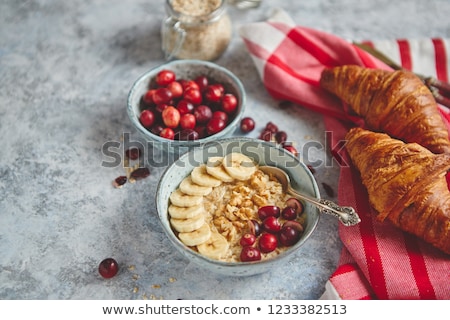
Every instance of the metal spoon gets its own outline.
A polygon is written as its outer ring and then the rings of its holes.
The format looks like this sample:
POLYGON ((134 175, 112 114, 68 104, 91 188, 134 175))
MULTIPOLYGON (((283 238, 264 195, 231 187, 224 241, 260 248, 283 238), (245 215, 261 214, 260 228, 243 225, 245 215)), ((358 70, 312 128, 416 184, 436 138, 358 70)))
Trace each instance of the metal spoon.
POLYGON ((350 207, 342 207, 329 200, 316 198, 300 193, 292 188, 289 177, 285 171, 276 167, 270 166, 260 166, 259 169, 267 174, 272 175, 279 180, 283 187, 284 192, 311 203, 320 209, 324 213, 332 215, 336 217, 346 226, 352 226, 357 224, 361 221, 359 217, 354 208, 350 207))

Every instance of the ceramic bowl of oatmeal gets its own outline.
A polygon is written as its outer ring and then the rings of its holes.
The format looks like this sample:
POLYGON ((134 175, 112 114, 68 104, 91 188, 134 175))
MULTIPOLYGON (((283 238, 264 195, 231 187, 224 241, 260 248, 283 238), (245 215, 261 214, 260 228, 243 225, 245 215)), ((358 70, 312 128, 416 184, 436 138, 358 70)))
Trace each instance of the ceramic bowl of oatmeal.
POLYGON ((243 85, 237 76, 227 69, 212 62, 196 60, 174 60, 151 69, 140 76, 133 85, 128 95, 127 106, 127 114, 132 124, 147 142, 153 146, 179 155, 202 144, 232 135, 238 126, 241 118, 245 111, 246 95, 243 85))
POLYGON ((315 230, 319 220, 319 210, 309 203, 299 202, 284 192, 278 180, 259 170, 261 166, 275 166, 284 170, 289 176, 294 189, 320 199, 318 184, 307 166, 291 153, 269 142, 251 138, 233 137, 209 142, 182 155, 166 169, 161 178, 157 189, 156 204, 159 218, 165 233, 176 250, 193 263, 210 271, 229 276, 248 276, 263 273, 274 268, 276 264, 285 262, 294 255, 301 254, 300 249, 315 230))

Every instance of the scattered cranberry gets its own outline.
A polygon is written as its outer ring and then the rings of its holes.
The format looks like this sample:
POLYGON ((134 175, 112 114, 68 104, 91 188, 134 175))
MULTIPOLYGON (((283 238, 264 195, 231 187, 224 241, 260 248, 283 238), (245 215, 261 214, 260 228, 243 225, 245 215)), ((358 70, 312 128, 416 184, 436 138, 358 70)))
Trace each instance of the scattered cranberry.
POLYGON ((240 128, 242 132, 247 133, 253 131, 255 127, 255 121, 250 117, 246 117, 242 119, 240 123, 240 128))
POLYGON ((260 237, 259 236, 259 240, 258 244, 260 249, 262 253, 268 253, 273 251, 277 248, 278 244, 278 242, 277 238, 274 234, 268 233, 262 233, 260 237))
POLYGON ((127 181, 127 177, 125 176, 120 176, 118 177, 114 180, 113 184, 115 188, 121 188, 127 181))
POLYGON ((141 153, 139 148, 135 147, 131 147, 125 151, 125 157, 131 160, 135 160, 139 158, 141 153))
POLYGON ((282 210, 281 215, 282 218, 288 220, 295 220, 297 217, 296 209, 292 207, 287 206, 282 210))
POLYGON ((173 106, 169 106, 163 110, 162 115, 162 119, 165 125, 170 128, 177 128, 180 122, 180 114, 178 110, 174 107, 173 106))
POLYGON ((289 144, 285 144, 284 146, 283 144, 283 148, 291 153, 295 156, 298 156, 299 154, 299 153, 295 147, 289 144))
POLYGON ((240 260, 244 262, 257 261, 261 260, 261 253, 257 248, 249 246, 245 246, 247 247, 243 247, 240 256, 240 260))
POLYGON ((167 70, 161 70, 156 76, 156 81, 157 85, 163 87, 168 85, 174 81, 175 81, 176 77, 175 73, 173 71, 167 70))
POLYGON ((145 167, 140 167, 142 168, 137 168, 137 169, 131 172, 130 177, 136 180, 140 180, 145 178, 149 176, 150 175, 150 171, 149 169, 145 167))
POLYGON ((247 233, 243 235, 240 240, 240 245, 244 247, 247 246, 252 246, 256 241, 256 236, 254 234, 250 233, 247 233))
POLYGON ((276 125, 272 122, 268 122, 266 125, 265 129, 275 134, 276 133, 278 132, 278 126, 276 125))
POLYGON ((267 218, 268 217, 273 216, 277 218, 280 216, 281 209, 280 208, 280 207, 273 205, 265 205, 267 206, 260 207, 258 210, 258 215, 261 220, 263 220, 267 218))
POLYGON ((142 111, 139 118, 142 125, 146 128, 150 128, 153 124, 155 120, 155 117, 153 112, 147 109, 142 111))
POLYGON ((272 140, 274 133, 272 131, 265 129, 261 132, 261 133, 259 137, 261 139, 265 141, 272 141, 272 140))
POLYGON ((263 229, 268 232, 274 234, 278 233, 281 229, 281 225, 280 222, 277 217, 274 216, 270 216, 263 220, 262 225, 263 229))
POLYGON ((182 130, 176 133, 174 139, 179 140, 187 141, 190 140, 195 140, 199 139, 199 133, 193 129, 182 129, 182 130))
POLYGON ((284 131, 278 131, 277 133, 276 131, 275 137, 275 141, 276 139, 277 143, 282 144, 286 142, 287 140, 287 133, 284 131))
POLYGON ((102 261, 99 265, 98 270, 99 274, 104 278, 110 278, 114 277, 117 273, 119 269, 117 262, 112 258, 107 258, 102 261))

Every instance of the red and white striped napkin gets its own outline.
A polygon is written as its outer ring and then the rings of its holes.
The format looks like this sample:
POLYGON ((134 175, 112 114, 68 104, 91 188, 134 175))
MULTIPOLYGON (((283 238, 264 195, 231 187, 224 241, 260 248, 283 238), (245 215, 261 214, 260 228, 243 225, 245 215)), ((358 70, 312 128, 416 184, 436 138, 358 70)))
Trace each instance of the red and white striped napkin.
MULTIPOLYGON (((339 180, 338 201, 340 205, 354 206, 363 221, 359 225, 351 227, 339 226, 339 234, 343 244, 343 250, 336 270, 327 283, 322 299, 450 299, 450 257, 412 235, 405 233, 386 222, 381 223, 375 220, 375 214, 370 207, 366 191, 355 168, 342 165, 339 180)), ((275 99, 288 100, 323 114, 326 130, 333 131, 333 140, 330 145, 331 152, 340 163, 351 163, 346 152, 337 152, 340 148, 340 144, 353 120, 344 110, 340 101, 320 88, 319 81, 321 72, 325 66, 353 64, 374 68, 390 69, 386 65, 349 42, 331 34, 296 25, 284 11, 278 9, 273 16, 266 21, 247 24, 241 27, 240 34, 253 60, 265 87, 275 99)), ((407 69, 448 82, 450 74, 450 41, 445 39, 420 39, 414 40, 379 41, 370 43, 407 69)), ((450 121, 449 110, 440 106, 441 112, 448 125, 450 121)))

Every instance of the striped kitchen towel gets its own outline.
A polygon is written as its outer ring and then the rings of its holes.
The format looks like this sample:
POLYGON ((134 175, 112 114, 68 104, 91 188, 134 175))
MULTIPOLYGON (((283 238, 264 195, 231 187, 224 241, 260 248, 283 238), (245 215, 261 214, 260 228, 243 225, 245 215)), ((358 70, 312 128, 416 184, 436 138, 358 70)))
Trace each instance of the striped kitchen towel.
MULTIPOLYGON (((349 227, 339 226, 339 234, 343 244, 343 248, 338 266, 328 281, 322 298, 351 299, 450 299, 450 256, 446 255, 417 238, 402 231, 388 224, 376 221, 364 187, 355 168, 342 164, 339 180, 338 201, 340 205, 354 206, 363 221, 357 226, 349 227)), ((338 162, 345 164, 351 163, 346 152, 340 152, 345 134, 355 119, 345 113, 339 100, 324 92, 319 85, 320 74, 324 67, 348 64, 355 64, 372 68, 391 69, 387 65, 345 40, 328 33, 296 25, 285 11, 277 10, 273 16, 266 21, 247 24, 241 27, 240 34, 267 90, 275 99, 288 100, 323 114, 326 130, 334 132, 329 147, 338 162)), ((419 39, 414 40, 376 41, 368 43, 383 52, 405 68, 429 76, 434 76, 447 82, 450 74, 450 65, 447 53, 450 49, 450 41, 443 39, 419 39)), ((440 105, 441 112, 448 125, 450 118, 449 110, 440 105)))

